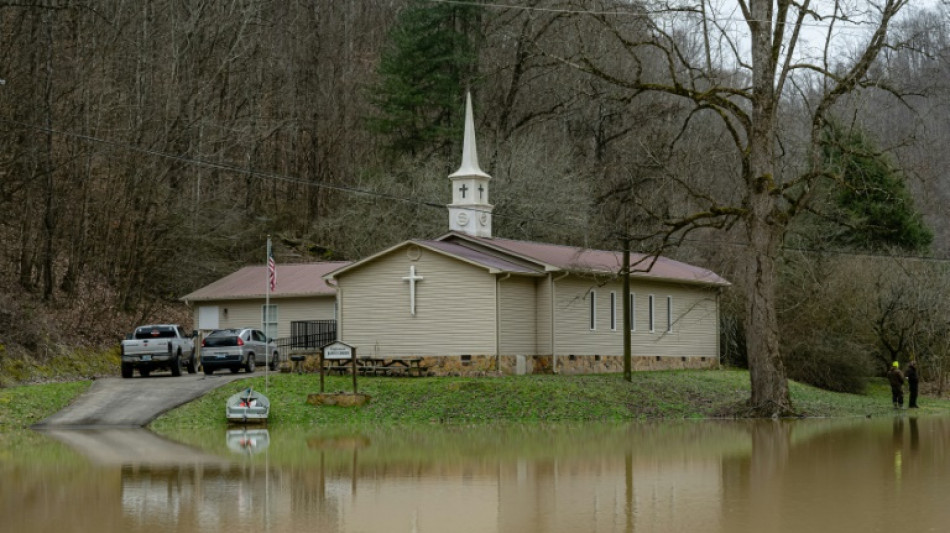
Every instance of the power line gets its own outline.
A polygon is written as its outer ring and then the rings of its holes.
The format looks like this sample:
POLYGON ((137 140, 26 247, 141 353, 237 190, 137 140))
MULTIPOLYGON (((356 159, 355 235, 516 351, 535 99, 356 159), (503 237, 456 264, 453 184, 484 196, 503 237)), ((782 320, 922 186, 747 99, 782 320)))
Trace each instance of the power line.
MULTIPOLYGON (((81 140, 88 142, 106 145, 116 149, 124 150, 174 161, 248 176, 260 179, 269 179, 308 187, 312 187, 346 193, 374 197, 427 207, 442 209, 446 209, 446 204, 433 201, 427 201, 404 197, 393 194, 347 186, 330 184, 277 173, 257 170, 232 164, 216 162, 173 154, 89 135, 51 128, 44 126, 0 118, 0 122, 16 126, 22 129, 33 130, 81 140)), ((468 208, 474 212, 485 212, 497 217, 558 226, 572 227, 575 225, 562 222, 557 222, 531 217, 501 213, 475 208, 468 208)))
MULTIPOLYGON (((619 16, 643 18, 654 17, 675 13, 688 13, 696 15, 701 14, 698 10, 691 6, 676 7, 671 5, 664 9, 649 11, 598 10, 516 5, 491 2, 483 2, 468 0, 425 0, 432 3, 513 10, 532 12, 604 16, 619 16)), ((836 31, 840 33, 865 33, 858 26, 877 23, 873 21, 863 21, 839 15, 833 18, 829 16, 824 18, 843 24, 849 24, 851 27, 837 27, 836 31)), ((729 16, 722 16, 717 13, 708 19, 713 22, 726 22, 736 24, 744 24, 752 22, 767 22, 775 24, 776 20, 757 19, 729 16)), ((831 22, 794 22, 796 26, 831 29, 831 22)))
MULTIPOLYGON (((10 124, 21 128, 69 137, 93 143, 103 144, 116 149, 124 150, 184 163, 249 176, 260 179, 271 179, 299 185, 326 189, 348 194, 354 194, 392 200, 431 208, 446 209, 447 205, 435 202, 418 200, 392 194, 307 180, 277 173, 260 171, 231 164, 215 162, 177 155, 85 134, 65 131, 38 125, 0 118, 0 123, 10 124)), ((814 254, 829 254, 853 257, 871 257, 897 259, 908 259, 940 263, 950 263, 950 259, 933 257, 836 250, 824 250, 793 247, 783 247, 784 251, 814 254)), ((573 224, 525 216, 491 212, 474 208, 470 211, 486 212, 498 217, 564 227, 577 227, 573 224)), ((749 243, 710 239, 695 239, 686 237, 681 241, 697 244, 727 246, 749 248, 749 243)))

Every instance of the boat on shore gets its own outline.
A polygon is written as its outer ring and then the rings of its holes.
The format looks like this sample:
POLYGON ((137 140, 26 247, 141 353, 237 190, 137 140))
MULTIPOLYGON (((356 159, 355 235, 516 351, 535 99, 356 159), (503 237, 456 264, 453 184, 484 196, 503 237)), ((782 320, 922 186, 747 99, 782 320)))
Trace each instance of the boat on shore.
POLYGON ((235 424, 266 424, 269 414, 270 404, 268 398, 259 392, 249 387, 231 396, 227 401, 226 408, 227 422, 235 424))

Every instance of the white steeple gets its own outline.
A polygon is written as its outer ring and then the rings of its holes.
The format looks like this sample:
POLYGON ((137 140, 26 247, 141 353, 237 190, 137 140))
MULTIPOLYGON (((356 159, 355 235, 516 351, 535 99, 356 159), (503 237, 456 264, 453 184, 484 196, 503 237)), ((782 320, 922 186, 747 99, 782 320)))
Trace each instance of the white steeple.
POLYGON ((448 205, 451 230, 481 237, 491 237, 491 215, 493 207, 488 201, 488 183, 491 177, 480 169, 478 162, 472 106, 470 92, 466 97, 466 109, 462 161, 458 170, 449 176, 452 183, 452 203, 448 205))

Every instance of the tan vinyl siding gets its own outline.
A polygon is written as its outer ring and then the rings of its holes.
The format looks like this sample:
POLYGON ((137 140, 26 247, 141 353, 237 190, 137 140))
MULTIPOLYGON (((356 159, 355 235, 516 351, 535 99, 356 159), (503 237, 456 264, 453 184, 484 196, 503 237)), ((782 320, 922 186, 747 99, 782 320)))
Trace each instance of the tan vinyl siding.
POLYGON ((535 283, 536 287, 535 297, 536 323, 536 341, 537 355, 551 355, 552 349, 551 345, 552 341, 552 328, 551 317, 552 313, 551 276, 537 279, 535 283))
MULTIPOLYGON (((631 336, 632 356, 695 356, 716 357, 718 348, 718 328, 715 290, 675 284, 634 280, 631 284, 631 292, 635 293, 637 327, 631 336), (650 333, 648 325, 648 306, 651 293, 654 297, 655 332, 650 333), (672 296, 674 325, 672 333, 667 333, 667 296, 672 296)), ((618 280, 598 287, 594 281, 573 277, 557 281, 555 309, 557 355, 623 355, 621 284, 618 280), (597 329, 590 330, 589 294, 593 288, 597 293, 597 329), (610 291, 617 291, 618 329, 610 330, 610 291)))
MULTIPOLYGON (((334 320, 335 296, 295 298, 272 298, 269 304, 277 306, 278 338, 290 337, 290 325, 292 321, 315 320, 334 320)), ((262 309, 265 303, 265 299, 256 299, 252 300, 230 300, 206 302, 201 302, 200 306, 218 306, 219 324, 220 329, 235 328, 251 328, 260 329, 262 325, 262 309)), ((194 310, 194 324, 197 329, 197 321, 198 305, 194 310)))
POLYGON ((500 319, 499 323, 501 340, 500 345, 500 351, 502 355, 536 355, 536 312, 535 279, 526 277, 510 277, 501 281, 498 286, 500 319))
POLYGON ((343 274, 338 280, 341 293, 341 340, 356 347, 360 355, 400 356, 421 355, 427 356, 448 355, 493 355, 495 350, 495 277, 484 269, 426 250, 415 249, 419 259, 412 262, 406 248, 398 248, 385 256, 343 274), (410 315, 410 286, 403 278, 409 275, 410 265, 415 265, 417 275, 424 278, 416 284, 416 316, 410 315))

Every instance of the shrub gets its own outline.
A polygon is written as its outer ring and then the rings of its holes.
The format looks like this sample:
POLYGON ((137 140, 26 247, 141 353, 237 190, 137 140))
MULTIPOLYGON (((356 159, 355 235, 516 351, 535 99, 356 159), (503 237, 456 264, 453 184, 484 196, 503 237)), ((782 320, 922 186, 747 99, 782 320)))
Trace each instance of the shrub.
POLYGON ((785 351, 785 361, 789 378, 830 391, 860 394, 865 393, 868 377, 872 372, 872 362, 869 356, 847 342, 840 339, 827 339, 821 343, 803 343, 785 351))

